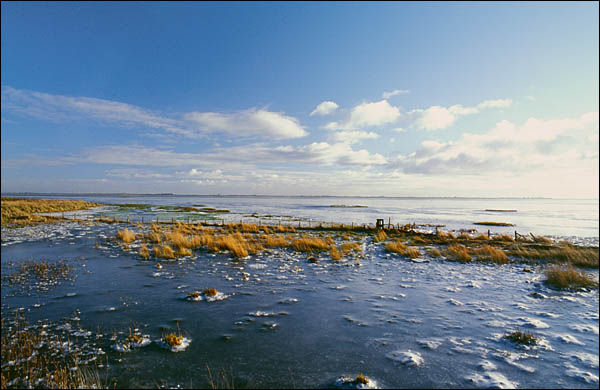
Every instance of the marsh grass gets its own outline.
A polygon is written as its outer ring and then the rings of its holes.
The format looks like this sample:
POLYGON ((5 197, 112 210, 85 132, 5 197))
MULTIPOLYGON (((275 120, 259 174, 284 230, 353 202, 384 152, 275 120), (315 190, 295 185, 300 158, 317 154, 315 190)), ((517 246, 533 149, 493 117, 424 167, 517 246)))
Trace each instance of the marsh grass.
POLYGON ((217 295, 218 293, 218 291, 214 288, 207 288, 203 290, 203 292, 205 295, 213 297, 217 295))
POLYGON ((148 260, 150 256, 150 252, 146 245, 147 244, 142 244, 142 245, 139 250, 139 254, 143 259, 148 260))
POLYGON ((36 215, 39 213, 62 212, 74 211, 88 209, 92 207, 100 206, 100 204, 78 200, 60 200, 48 199, 26 198, 2 197, 0 202, 1 214, 1 226, 6 226, 19 227, 39 224, 42 223, 56 223, 61 218, 36 215))
POLYGON ((117 230, 117 235, 118 239, 127 244, 130 243, 134 242, 136 239, 136 234, 132 231, 126 228, 122 230, 117 230))
POLYGON ((48 291, 55 286, 59 285, 68 280, 72 280, 75 278, 74 267, 63 261, 58 262, 38 261, 25 261, 20 266, 18 271, 2 276, 2 281, 10 286, 18 286, 24 290, 34 290, 39 292, 48 291))
POLYGON ((1 354, 2 358, 1 388, 50 388, 55 389, 108 388, 101 382, 98 368, 91 366, 79 366, 78 357, 76 353, 65 355, 52 346, 72 344, 68 334, 47 332, 43 327, 39 326, 30 327, 26 319, 16 314, 14 320, 2 318, 1 354))
POLYGON ((158 245, 154 247, 154 256, 157 257, 161 258, 174 259, 175 257, 175 253, 173 249, 168 245, 164 244, 160 245, 158 245))
POLYGON ((562 243, 558 245, 547 245, 525 244, 515 245, 509 250, 509 254, 527 260, 544 260, 548 262, 563 263, 569 263, 575 266, 591 268, 598 268, 599 264, 599 255, 598 248, 588 247, 582 247, 566 243, 562 243))
POLYGON ((342 259, 343 257, 343 255, 341 251, 337 248, 334 246, 332 246, 329 252, 332 259, 333 260, 338 261, 342 259))
POLYGON ((585 272, 578 272, 571 266, 565 267, 567 268, 552 267, 545 270, 546 279, 545 283, 555 288, 560 289, 578 288, 587 287, 598 287, 598 283, 585 274, 585 272))
POLYGON ((309 253, 316 251, 324 251, 329 249, 329 244, 325 241, 317 237, 311 236, 302 236, 299 238, 291 240, 291 247, 297 251, 309 253))
POLYGON ((529 332, 525 332, 518 330, 507 334, 503 337, 514 342, 521 345, 528 345, 528 346, 537 344, 538 340, 533 334, 529 332))
POLYGON ((508 256, 506 254, 503 250, 495 248, 491 246, 486 244, 479 248, 476 248, 471 251, 478 256, 477 260, 484 261, 489 261, 498 264, 505 264, 509 262, 508 256))
POLYGON ((452 244, 447 248, 446 253, 446 258, 451 261, 468 262, 472 259, 468 248, 463 245, 459 244, 452 244))
POLYGON ((387 235, 385 231, 383 230, 377 230, 374 235, 373 237, 375 242, 379 242, 383 241, 387 239, 387 235))
POLYGON ((441 257, 442 255, 439 249, 437 248, 431 248, 429 251, 429 255, 433 257, 441 257))

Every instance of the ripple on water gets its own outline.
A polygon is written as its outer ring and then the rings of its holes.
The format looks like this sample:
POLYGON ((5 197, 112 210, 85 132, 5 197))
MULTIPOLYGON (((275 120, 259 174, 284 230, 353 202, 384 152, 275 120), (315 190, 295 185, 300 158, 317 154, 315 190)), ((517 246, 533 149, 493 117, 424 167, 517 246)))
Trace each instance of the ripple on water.
POLYGON ((586 345, 575 337, 569 334, 559 334, 555 336, 561 341, 568 344, 573 344, 582 346, 586 345))
POLYGON ((590 372, 585 371, 580 369, 569 362, 565 362, 563 365, 566 369, 567 376, 568 375, 590 384, 598 384, 599 380, 598 376, 590 372))

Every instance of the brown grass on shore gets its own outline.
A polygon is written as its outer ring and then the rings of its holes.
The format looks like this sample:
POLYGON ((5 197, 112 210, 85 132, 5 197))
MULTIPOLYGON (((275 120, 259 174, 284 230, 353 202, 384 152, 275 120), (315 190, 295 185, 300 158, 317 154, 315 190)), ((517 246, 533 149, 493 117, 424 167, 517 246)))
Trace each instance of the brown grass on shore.
POLYGON ((224 249, 229 250, 234 257, 241 258, 247 257, 248 253, 247 244, 244 238, 238 234, 234 235, 229 235, 218 237, 216 240, 216 246, 220 249, 224 249))
POLYGON ((546 278, 545 283, 553 287, 560 289, 590 287, 598 287, 598 283, 585 274, 585 272, 577 272, 571 265, 566 268, 552 267, 545 270, 546 278))
POLYGON ((61 218, 52 217, 48 217, 36 215, 38 213, 63 212, 82 210, 93 207, 100 206, 100 204, 78 200, 65 200, 26 198, 2 197, 0 202, 1 206, 1 226, 6 226, 19 227, 39 224, 42 223, 56 223, 61 218))
POLYGON ((453 244, 447 248, 446 253, 446 258, 451 261, 467 262, 471 261, 471 256, 468 248, 460 244, 453 244))
POLYGON ((411 247, 407 247, 399 240, 395 240, 386 243, 385 247, 386 251, 391 252, 398 253, 404 256, 407 256, 411 258, 416 258, 421 256, 420 252, 417 248, 411 247))
POLYGON ((334 246, 333 245, 330 249, 330 255, 333 261, 334 260, 338 261, 341 260, 343 257, 343 255, 341 251, 337 248, 334 246))
POLYGON ((431 248, 429 251, 429 255, 433 257, 441 257, 442 255, 439 249, 437 248, 431 248))
POLYGON ((505 264, 509 262, 509 260, 505 252, 500 249, 498 249, 486 244, 481 247, 482 248, 477 248, 473 249, 473 253, 478 256, 478 260, 485 261, 489 261, 493 262, 497 264, 505 264))
POLYGON ((509 254, 528 260, 545 260, 549 262, 562 263, 569 263, 575 266, 591 268, 599 268, 599 255, 598 248, 577 246, 569 243, 562 243, 557 246, 533 245, 520 245, 512 247, 509 254))

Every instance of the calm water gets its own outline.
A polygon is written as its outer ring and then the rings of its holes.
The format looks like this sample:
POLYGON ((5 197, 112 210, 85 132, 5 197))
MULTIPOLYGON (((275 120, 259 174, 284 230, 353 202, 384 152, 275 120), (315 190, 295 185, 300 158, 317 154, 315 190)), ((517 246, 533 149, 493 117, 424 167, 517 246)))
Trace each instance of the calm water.
MULTIPOLYGON (((81 313, 71 321, 73 336, 80 327, 92 332, 87 337, 104 350, 111 366, 100 369, 121 387, 206 386, 207 364, 214 373, 223 367, 236 378, 236 387, 329 387, 339 376, 363 373, 383 387, 539 387, 598 388, 598 291, 557 292, 543 285, 543 269, 535 267, 531 273, 523 272, 524 265, 461 264, 423 257, 420 264, 385 252, 382 246, 363 236, 363 255, 337 264, 324 254, 318 263, 307 263, 307 255, 285 250, 274 250, 234 262, 229 255, 195 251, 194 257, 163 263, 163 269, 158 271, 153 261, 140 261, 135 245, 128 253, 112 242, 118 225, 83 226, 69 223, 57 226, 32 228, 14 235, 3 230, 2 275, 14 271, 22 260, 66 260, 75 267, 77 278, 48 292, 24 296, 2 283, 3 311, 23 307, 30 320, 72 318, 76 308, 81 313), (178 327, 192 340, 185 352, 173 353, 154 344, 124 354, 111 349, 113 330, 122 340, 130 328, 136 327, 155 341, 167 330, 178 327), (524 348, 502 338, 506 332, 517 329, 530 331, 543 340, 538 346, 524 348), (212 287, 229 296, 217 302, 187 302, 185 292, 212 287)), ((222 217, 235 220, 257 213, 264 219, 298 217, 305 220, 371 223, 378 217, 392 217, 392 223, 445 224, 447 229, 472 228, 471 222, 489 220, 512 222, 519 231, 564 236, 598 237, 598 201, 431 199, 219 197, 89 197, 85 199, 108 203, 137 203, 205 206, 232 210, 222 217), (364 205, 368 208, 330 208, 332 204, 364 205), (490 213, 484 209, 517 209, 518 213, 490 213)), ((588 272, 598 280, 598 270, 588 272)))

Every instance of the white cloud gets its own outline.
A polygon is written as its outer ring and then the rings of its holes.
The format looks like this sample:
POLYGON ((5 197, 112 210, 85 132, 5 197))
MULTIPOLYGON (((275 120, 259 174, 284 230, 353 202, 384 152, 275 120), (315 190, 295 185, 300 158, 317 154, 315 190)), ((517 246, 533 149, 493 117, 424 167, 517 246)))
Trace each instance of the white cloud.
POLYGON ((401 94, 405 94, 411 92, 408 90, 401 90, 397 89, 389 92, 384 92, 381 97, 385 100, 386 100, 394 96, 401 94))
POLYGON ((212 132, 219 131, 238 136, 253 136, 272 137, 277 139, 305 137, 308 134, 295 118, 279 113, 270 112, 263 109, 258 110, 252 109, 228 114, 217 113, 213 112, 193 112, 185 114, 184 119, 194 128, 203 132, 212 132))
POLYGON ((322 116, 327 115, 332 113, 339 107, 335 102, 331 101, 325 101, 321 103, 310 113, 310 116, 316 115, 320 115, 322 116))
POLYGON ((415 173, 431 175, 449 174, 460 175, 477 175, 502 174, 513 175, 549 172, 570 172, 570 176, 581 176, 581 172, 591 170, 598 165, 598 143, 587 142, 589 136, 598 133, 598 112, 583 115, 577 119, 543 120, 530 118, 520 125, 515 124, 505 120, 498 123, 495 127, 485 134, 474 134, 464 133, 460 140, 450 142, 424 141, 420 149, 413 153, 399 156, 396 161, 391 162, 392 166, 399 167, 406 173, 415 173))
POLYGON ((351 112, 349 117, 344 122, 331 122, 323 126, 327 129, 332 130, 355 130, 361 128, 372 126, 378 126, 395 122, 401 116, 399 109, 391 105, 385 100, 375 102, 363 103, 354 107, 351 112))
POLYGON ((296 118, 263 109, 250 109, 227 114, 211 112, 192 112, 174 117, 167 117, 153 111, 129 104, 113 101, 84 97, 74 97, 48 94, 34 91, 19 90, 6 86, 2 86, 2 110, 8 110, 45 120, 60 121, 87 120, 91 119, 124 127, 136 126, 162 130, 187 137, 198 137, 210 132, 224 132, 232 136, 247 137, 253 136, 278 139, 303 137, 308 134, 296 118))
POLYGON ((481 103, 476 107, 481 108, 487 108, 494 107, 498 108, 499 107, 501 108, 506 107, 510 107, 513 103, 511 99, 499 99, 495 100, 488 100, 481 103))
POLYGON ((459 117, 468 115, 478 113, 480 109, 491 108, 497 108, 508 107, 512 105, 512 99, 500 99, 496 100, 488 100, 481 103, 474 107, 467 107, 460 105, 455 105, 448 107, 437 106, 432 106, 426 109, 415 109, 410 111, 407 116, 417 128, 427 130, 435 130, 447 128, 453 124, 459 117))
POLYGON ((380 136, 376 133, 372 132, 358 131, 339 131, 334 133, 331 137, 333 141, 338 142, 353 144, 359 142, 364 139, 375 139, 380 136))

